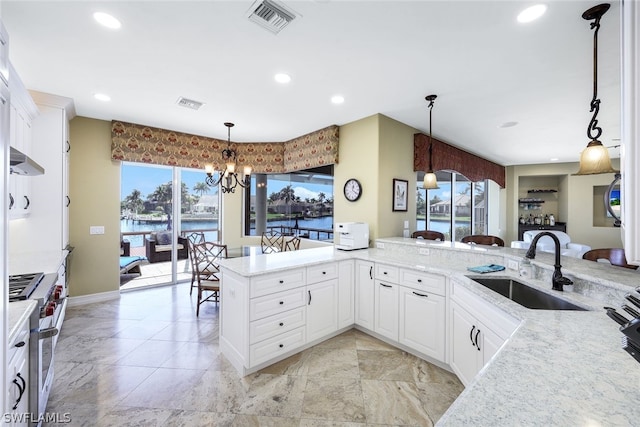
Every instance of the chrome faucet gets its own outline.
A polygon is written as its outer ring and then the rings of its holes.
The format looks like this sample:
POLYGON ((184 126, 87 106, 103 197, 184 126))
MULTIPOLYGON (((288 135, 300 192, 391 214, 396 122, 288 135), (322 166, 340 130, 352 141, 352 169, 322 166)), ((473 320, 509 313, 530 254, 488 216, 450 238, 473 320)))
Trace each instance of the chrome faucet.
POLYGON ((539 239, 544 236, 550 236, 554 242, 555 248, 555 257, 554 272, 552 276, 552 289, 554 290, 563 291, 563 285, 570 285, 574 283, 571 280, 563 276, 561 270, 560 258, 561 246, 559 240, 555 234, 545 231, 537 234, 534 238, 525 256, 527 259, 534 259, 536 254, 536 246, 539 239))

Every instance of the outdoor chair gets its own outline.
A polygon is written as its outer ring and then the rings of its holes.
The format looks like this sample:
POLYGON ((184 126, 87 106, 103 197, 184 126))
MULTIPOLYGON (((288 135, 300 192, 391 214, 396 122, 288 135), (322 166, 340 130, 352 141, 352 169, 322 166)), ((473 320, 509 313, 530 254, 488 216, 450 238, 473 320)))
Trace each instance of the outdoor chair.
POLYGON ((273 253, 277 252, 281 252, 283 249, 284 236, 280 233, 276 232, 263 232, 261 239, 261 243, 262 253, 265 254, 273 253))
MULTIPOLYGON (((171 261, 172 237, 172 231, 165 231, 163 232, 151 233, 150 237, 145 239, 145 244, 146 256, 151 263, 171 261)), ((178 259, 186 259, 188 256, 188 247, 186 238, 178 236, 178 240, 177 249, 178 259)))
POLYGON ((285 251, 294 251, 298 250, 300 246, 301 240, 299 237, 295 236, 287 240, 284 240, 284 244, 283 249, 285 251))
POLYGON ((227 258, 227 246, 221 244, 210 242, 193 244, 193 252, 195 260, 195 264, 197 284, 198 288, 196 316, 199 316, 200 305, 205 302, 209 301, 218 303, 220 300, 219 296, 220 290, 220 271, 218 263, 220 259, 227 258), (205 292, 210 292, 209 296, 205 296, 205 292))

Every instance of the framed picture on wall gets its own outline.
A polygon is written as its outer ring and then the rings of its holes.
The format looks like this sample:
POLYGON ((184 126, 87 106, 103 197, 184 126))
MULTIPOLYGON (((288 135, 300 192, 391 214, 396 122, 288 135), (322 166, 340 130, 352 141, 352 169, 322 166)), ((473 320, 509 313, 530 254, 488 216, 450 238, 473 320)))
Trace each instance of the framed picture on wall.
POLYGON ((408 201, 408 181, 399 179, 393 179, 393 211, 407 211, 408 201))

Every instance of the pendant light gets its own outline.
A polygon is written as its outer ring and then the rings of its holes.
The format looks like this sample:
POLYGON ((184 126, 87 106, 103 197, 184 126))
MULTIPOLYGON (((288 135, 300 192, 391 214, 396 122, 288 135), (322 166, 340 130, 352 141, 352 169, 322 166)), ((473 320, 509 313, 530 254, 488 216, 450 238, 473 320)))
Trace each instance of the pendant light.
POLYGON ((220 185, 223 193, 234 193, 236 186, 240 185, 243 188, 248 188, 250 184, 251 166, 244 166, 243 177, 239 178, 236 170, 236 163, 237 155, 236 151, 231 148, 230 135, 230 130, 235 124, 226 121, 224 124, 228 129, 228 136, 227 147, 221 151, 222 158, 226 165, 224 170, 220 172, 218 179, 214 179, 213 174, 215 171, 214 165, 210 164, 205 164, 205 171, 207 176, 206 181, 207 185, 214 187, 220 185))
POLYGON ((423 187, 425 189, 439 189, 436 176, 433 171, 432 162, 432 132, 431 128, 432 118, 431 119, 434 102, 438 95, 429 95, 424 98, 429 102, 428 106, 429 110, 429 146, 428 150, 429 158, 429 167, 424 176, 423 187))
POLYGON ((610 4, 605 3, 593 7, 589 9, 582 14, 582 18, 586 20, 594 20, 590 25, 591 29, 595 29, 594 34, 593 65, 593 97, 590 104, 590 111, 593 115, 587 129, 587 135, 590 141, 580 157, 580 166, 579 171, 574 175, 585 175, 609 173, 614 173, 619 172, 613 169, 607 148, 598 139, 602 133, 602 129, 598 126, 597 115, 599 111, 600 101, 597 97, 597 56, 598 50, 597 45, 598 33, 600 26, 600 18, 610 9, 610 4))

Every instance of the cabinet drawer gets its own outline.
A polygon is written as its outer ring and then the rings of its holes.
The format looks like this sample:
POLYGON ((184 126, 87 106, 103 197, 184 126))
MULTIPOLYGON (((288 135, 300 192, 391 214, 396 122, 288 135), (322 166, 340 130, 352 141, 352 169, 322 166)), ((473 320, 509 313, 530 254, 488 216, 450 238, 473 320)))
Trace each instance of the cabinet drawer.
POLYGON ((282 313, 291 309, 303 306, 307 302, 305 288, 300 288, 252 299, 250 302, 250 321, 258 320, 275 314, 282 313))
POLYGON ((381 264, 376 264, 375 271, 375 278, 380 279, 395 283, 398 283, 399 279, 399 268, 397 267, 381 264))
POLYGON ((250 344, 254 344, 277 335, 305 325, 305 307, 300 307, 289 311, 264 318, 250 323, 250 344))
POLYGON ((286 290, 305 285, 305 269, 297 269, 299 270, 287 271, 262 275, 251 279, 250 296, 252 298, 258 297, 276 292, 284 291, 286 290))
POLYGON ((25 322, 20 328, 15 337, 13 341, 10 345, 7 351, 7 360, 10 361, 15 358, 17 354, 22 353, 29 347, 30 331, 25 322), (19 344, 23 342, 25 344, 19 344))
POLYGON ((315 266, 311 266, 307 268, 307 284, 312 284, 336 278, 338 277, 338 263, 329 263, 315 266))
POLYGON ((404 269, 400 271, 400 284, 416 289, 437 294, 445 297, 445 277, 439 275, 404 269))
POLYGON ((304 345, 305 341, 305 327, 301 327, 285 333, 284 333, 250 346, 250 368, 276 357, 304 345))

